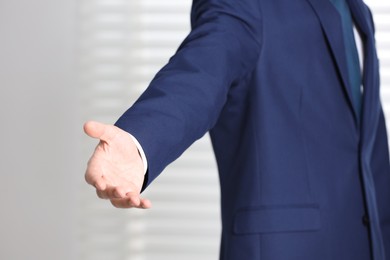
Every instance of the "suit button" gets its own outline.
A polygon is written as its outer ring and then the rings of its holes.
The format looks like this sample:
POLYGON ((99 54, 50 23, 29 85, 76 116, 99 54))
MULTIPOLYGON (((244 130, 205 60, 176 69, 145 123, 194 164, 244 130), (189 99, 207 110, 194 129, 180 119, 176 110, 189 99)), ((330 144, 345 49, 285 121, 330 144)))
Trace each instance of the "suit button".
POLYGON ((362 218, 363 223, 365 226, 369 226, 370 222, 370 220, 368 216, 366 215, 365 214, 362 218))

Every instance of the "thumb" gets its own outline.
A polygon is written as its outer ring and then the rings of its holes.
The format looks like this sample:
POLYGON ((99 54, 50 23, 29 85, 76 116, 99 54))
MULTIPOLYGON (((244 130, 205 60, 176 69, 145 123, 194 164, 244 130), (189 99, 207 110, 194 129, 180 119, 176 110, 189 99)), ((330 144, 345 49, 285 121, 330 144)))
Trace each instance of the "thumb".
POLYGON ((94 121, 89 121, 84 124, 84 132, 89 136, 93 138, 96 138, 107 142, 114 138, 116 135, 116 131, 117 133, 115 126, 109 125, 94 121))

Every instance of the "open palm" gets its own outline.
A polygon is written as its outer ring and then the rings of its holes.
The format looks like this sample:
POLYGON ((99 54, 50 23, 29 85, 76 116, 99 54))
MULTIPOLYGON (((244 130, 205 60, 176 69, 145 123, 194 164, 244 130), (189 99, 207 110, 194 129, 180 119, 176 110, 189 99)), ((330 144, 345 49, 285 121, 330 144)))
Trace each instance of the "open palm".
POLYGON ((100 141, 95 150, 88 163, 85 178, 87 182, 95 187, 98 197, 104 199, 109 199, 115 207, 124 208, 136 207, 139 208, 148 208, 152 205, 149 200, 140 197, 140 193, 144 179, 144 174, 143 163, 136 146, 132 138, 128 133, 113 125, 108 125, 97 122, 89 121, 84 126, 84 130, 87 135, 93 138, 99 139, 100 141))

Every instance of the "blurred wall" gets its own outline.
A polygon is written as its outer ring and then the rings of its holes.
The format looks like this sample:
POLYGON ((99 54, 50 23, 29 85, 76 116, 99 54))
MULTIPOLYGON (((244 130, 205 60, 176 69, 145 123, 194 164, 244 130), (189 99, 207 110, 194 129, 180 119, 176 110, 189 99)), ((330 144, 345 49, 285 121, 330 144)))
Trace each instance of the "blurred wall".
POLYGON ((78 143, 81 133, 81 129, 78 115, 80 111, 76 86, 75 67, 75 29, 75 2, 71 0, 13 0, 0 2, 0 123, 0 161, 1 184, 0 193, 0 259, 9 260, 29 259, 50 260, 73 259, 75 253, 74 238, 74 191, 80 175, 81 167, 77 165, 78 143))
MULTIPOLYGON (((119 23, 123 14, 125 27, 121 23, 118 28, 128 37, 136 35, 143 52, 136 49, 125 57, 121 56, 113 62, 123 63, 125 68, 123 93, 128 95, 114 94, 115 105, 127 107, 131 99, 146 86, 146 82, 157 69, 133 70, 134 66, 145 68, 147 62, 157 67, 167 58, 158 51, 157 60, 150 59, 147 41, 161 42, 162 34, 155 34, 159 30, 174 31, 173 23, 163 15, 171 16, 176 15, 188 19, 187 7, 175 5, 175 1, 145 0, 112 1, 36 0, 0 0, 0 182, 0 260, 40 260, 99 259, 184 259, 216 259, 219 224, 217 208, 217 175, 210 175, 208 171, 213 171, 213 167, 204 167, 203 161, 213 160, 208 143, 198 143, 199 153, 188 151, 174 167, 167 170, 164 177, 158 180, 148 195, 155 203, 153 211, 120 211, 113 208, 107 202, 96 199, 93 189, 84 184, 83 175, 85 163, 96 142, 83 136, 81 129, 82 121, 89 117, 108 121, 118 116, 122 107, 107 111, 107 102, 103 102, 99 111, 94 104, 106 99, 108 92, 99 85, 99 91, 91 92, 92 87, 77 78, 89 73, 95 65, 78 69, 80 57, 90 57, 88 51, 93 52, 92 46, 100 46, 100 42, 90 42, 89 32, 80 32, 82 28, 101 23, 98 15, 93 19, 93 10, 104 18, 102 22, 119 23), (202 196, 198 195, 198 189, 173 190, 171 186, 177 183, 196 183, 202 187, 202 196), (149 74, 134 87, 135 73, 143 73, 147 70, 149 74), (88 44, 85 50, 78 47, 81 39, 87 39, 88 44), (85 22, 80 18, 78 10, 87 11, 85 22), (135 8, 139 8, 134 16, 126 15, 135 8), (190 207, 176 207, 187 203, 191 199, 190 207), (129 10, 117 8, 122 2, 129 10), (198 254, 188 255, 190 248, 198 254), (172 229, 171 222, 181 228, 172 229), (112 257, 111 251, 117 254, 117 258, 112 257), (193 215, 189 219, 185 211, 193 215), (118 18, 111 13, 119 12, 118 18), (199 179, 190 178, 189 173, 199 179), (155 6, 159 1, 161 8, 155 6)), ((388 17, 390 9, 383 8, 383 0, 369 0, 369 4, 373 3, 378 32, 377 36, 383 70, 382 77, 382 95, 387 116, 390 110, 389 72, 390 64, 388 17)), ((160 44, 171 54, 167 41, 173 49, 180 41, 181 33, 174 32, 164 34, 167 38, 160 44)), ((111 39, 113 28, 104 24, 102 31, 111 39)), ((186 28, 184 24, 174 22, 182 34, 186 28)))

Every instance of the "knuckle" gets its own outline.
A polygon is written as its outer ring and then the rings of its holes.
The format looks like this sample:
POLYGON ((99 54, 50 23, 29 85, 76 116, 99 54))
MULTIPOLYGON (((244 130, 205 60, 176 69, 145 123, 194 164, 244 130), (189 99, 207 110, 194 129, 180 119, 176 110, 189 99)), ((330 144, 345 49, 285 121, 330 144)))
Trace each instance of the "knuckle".
POLYGON ((115 198, 118 196, 115 196, 116 187, 114 187, 110 189, 108 193, 109 197, 111 198, 115 198))
POLYGON ((112 199, 110 201, 112 205, 116 208, 120 208, 120 207, 117 201, 112 199))
POLYGON ((105 197, 101 191, 97 190, 96 191, 97 196, 101 199, 104 199, 105 197))

